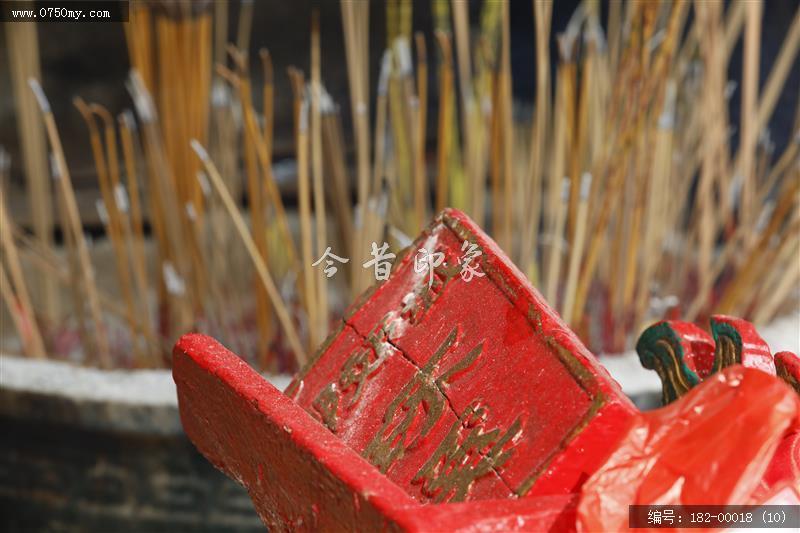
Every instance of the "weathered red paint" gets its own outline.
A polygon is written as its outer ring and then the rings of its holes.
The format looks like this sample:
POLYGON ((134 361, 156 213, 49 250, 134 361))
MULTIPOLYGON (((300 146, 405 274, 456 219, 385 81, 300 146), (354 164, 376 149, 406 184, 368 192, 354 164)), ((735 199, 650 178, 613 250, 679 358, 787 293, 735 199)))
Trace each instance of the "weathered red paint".
MULTIPOLYGON (((182 421, 187 434, 210 461, 247 487, 261 517, 270 528, 300 530, 573 530, 584 482, 616 456, 622 437, 635 442, 634 424, 642 418, 602 367, 491 240, 462 213, 446 209, 398 261, 389 279, 363 295, 284 395, 213 339, 199 335, 185 335, 175 347, 173 365, 182 421), (481 273, 468 281, 458 272, 465 241, 483 253, 472 265, 481 273), (423 246, 443 259, 431 278, 415 266, 415 252, 423 246)), ((711 327, 715 342, 699 328, 670 322, 672 342, 697 382, 720 368, 737 362, 769 371, 769 351, 751 327, 730 317, 715 317, 711 327)), ((785 462, 774 469, 778 484, 786 480, 785 462)), ((696 416, 695 401, 677 410, 696 416)), ((653 416, 664 425, 680 423, 653 416)))
POLYGON ((737 363, 750 368, 756 368, 775 376, 775 364, 768 345, 761 337, 752 323, 739 318, 722 315, 713 315, 710 320, 712 333, 716 346, 714 364, 714 372, 737 363))
POLYGON ((398 528, 391 510, 416 503, 408 494, 383 476, 373 467, 259 375, 242 360, 211 338, 200 335, 186 335, 180 339, 173 353, 173 375, 177 386, 182 424, 187 434, 209 461, 246 486, 263 521, 272 529, 342 530, 398 528))
POLYGON ((757 369, 772 375, 777 375, 800 392, 800 360, 791 352, 782 352, 773 357, 767 344, 758 333, 752 324, 742 319, 723 315, 713 315, 710 321, 711 336, 693 323, 672 320, 659 322, 647 328, 639 338, 636 348, 642 365, 657 372, 662 381, 664 404, 672 402, 715 372, 736 364, 757 369))
POLYGON ((775 354, 774 358, 776 370, 776 374, 780 377, 796 390, 800 395, 800 357, 792 352, 783 351, 775 354))
POLYGON ((173 353, 173 374, 176 382, 182 422, 187 435, 212 463, 246 487, 262 520, 272 531, 448 531, 457 529, 466 533, 491 530, 516 531, 575 531, 576 494, 505 500, 486 500, 459 504, 423 505, 390 480, 296 404, 265 380, 243 361, 212 338, 191 333, 180 338, 173 353))
POLYGON ((446 209, 398 261, 389 280, 371 289, 347 312, 344 320, 282 396, 231 354, 206 337, 186 336, 176 346, 173 365, 184 425, 189 436, 209 459, 248 487, 265 522, 274 527, 296 527, 299 523, 340 527, 396 527, 425 530, 427 520, 449 520, 454 524, 529 524, 535 516, 542 525, 555 524, 574 513, 574 496, 582 484, 610 453, 636 411, 606 371, 492 241, 461 212, 446 209), (420 247, 443 256, 432 277, 414 262, 420 247), (471 245, 481 253, 471 264, 477 271, 471 279, 461 277, 459 260, 471 245), (409 504, 468 501, 450 506, 427 505, 409 514, 409 504), (338 505, 337 517, 323 519, 338 505), (353 471, 370 473, 355 480, 353 471), (316 479, 324 480, 324 496, 316 479))
POLYGON ((623 447, 611 455, 578 494, 475 501, 455 504, 420 504, 237 357, 214 340, 201 335, 187 335, 179 340, 173 355, 174 374, 178 390, 182 422, 189 437, 212 463, 246 486, 261 517, 271 530, 370 531, 575 531, 579 502, 583 527, 587 519, 610 528, 588 527, 590 531, 623 527, 629 503, 664 503, 659 486, 684 503, 707 503, 724 477, 727 494, 751 494, 749 501, 756 503, 768 501, 796 486, 800 476, 797 472, 800 401, 773 377, 739 366, 709 379, 708 390, 682 398, 664 410, 638 415, 621 441, 623 447), (769 458, 777 437, 784 429, 791 429, 774 454, 763 480, 755 487, 746 465, 757 459, 762 466, 769 458), (674 490, 677 477, 686 477, 679 496, 674 490), (785 469, 789 457, 795 470, 785 469), (644 483, 655 490, 638 490, 644 483), (723 455, 718 444, 727 443, 723 455), (709 433, 725 437, 708 438, 709 433), (731 483, 738 478, 743 485, 731 483))
POLYGON ((612 379, 496 245, 461 212, 446 210, 397 263, 389 280, 377 287, 347 313, 343 324, 314 362, 299 375, 287 391, 303 407, 419 501, 453 501, 574 492, 611 449, 616 434, 623 430, 634 410, 612 379), (415 268, 415 256, 421 248, 444 255, 429 286, 429 272, 415 268), (473 264, 479 272, 469 279, 461 278, 459 260, 470 242, 482 253, 473 264), (466 464, 447 472, 464 454, 466 464))

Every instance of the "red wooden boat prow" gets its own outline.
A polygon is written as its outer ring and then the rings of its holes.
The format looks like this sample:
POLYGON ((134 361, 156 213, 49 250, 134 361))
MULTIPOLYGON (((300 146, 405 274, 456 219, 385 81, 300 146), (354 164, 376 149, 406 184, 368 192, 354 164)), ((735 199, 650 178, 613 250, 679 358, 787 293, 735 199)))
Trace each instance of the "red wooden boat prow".
POLYGON ((574 528, 576 497, 583 482, 602 464, 637 412, 605 370, 491 239, 461 212, 446 209, 395 264, 391 277, 362 296, 314 357, 283 394, 214 340, 200 335, 184 335, 175 348, 173 364, 183 424, 187 434, 208 459, 247 487, 264 522, 275 529, 413 530, 574 528), (464 250, 474 244, 482 254, 471 262, 475 275, 461 276, 464 250), (441 258, 432 275, 416 263, 420 248, 441 258))

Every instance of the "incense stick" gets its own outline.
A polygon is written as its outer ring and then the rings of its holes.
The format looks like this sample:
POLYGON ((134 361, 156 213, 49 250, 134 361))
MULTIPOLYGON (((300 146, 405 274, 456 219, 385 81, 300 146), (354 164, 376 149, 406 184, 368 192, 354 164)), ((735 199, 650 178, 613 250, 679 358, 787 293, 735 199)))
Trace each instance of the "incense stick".
POLYGON ((37 80, 31 78, 28 83, 37 99, 44 121, 49 141, 54 157, 59 186, 65 211, 66 223, 62 230, 69 234, 76 247, 79 266, 73 274, 80 282, 87 300, 90 316, 94 326, 95 352, 94 356, 101 366, 108 368, 111 364, 106 333, 101 317, 94 279, 94 270, 89 258, 88 251, 83 233, 76 201, 69 172, 66 163, 60 139, 50 106, 37 80))
POLYGON ((145 240, 142 207, 139 189, 133 134, 135 127, 134 119, 129 110, 119 116, 120 134, 128 188, 128 197, 130 201, 130 216, 133 235, 132 254, 133 271, 140 303, 139 309, 143 317, 143 322, 148 330, 152 321, 149 304, 147 298, 149 291, 145 254, 145 240))
POLYGON ((13 284, 13 292, 0 260, 0 270, 2 277, 3 295, 22 342, 26 356, 34 358, 44 358, 46 354, 45 346, 34 313, 17 248, 11 233, 11 224, 6 209, 6 203, 4 189, 0 186, 0 244, 4 252, 5 262, 8 268, 10 279, 13 284))
POLYGON ((442 59, 439 71, 440 83, 438 129, 438 139, 436 185, 436 201, 435 208, 437 212, 441 212, 448 204, 449 191, 448 186, 449 181, 447 165, 450 154, 450 150, 452 122, 448 112, 451 107, 450 97, 452 92, 452 56, 449 36, 443 32, 437 31, 436 36, 440 49, 442 59))
POLYGON ((418 32, 415 36, 417 59, 417 95, 418 99, 417 128, 417 147, 415 173, 414 201, 417 224, 415 231, 422 230, 423 221, 427 219, 427 198, 426 158, 425 156, 427 136, 427 108, 428 80, 427 51, 424 36, 418 32))
MULTIPOLYGON (((311 46, 310 123, 310 136, 315 226, 315 233, 317 257, 322 257, 327 247, 326 215, 324 181, 322 158, 322 141, 320 101, 321 97, 321 65, 319 15, 316 10, 312 12, 311 35, 311 46)), ((324 282, 317 282, 317 289, 318 293, 317 300, 318 310, 316 328, 319 342, 327 336, 329 317, 328 313, 329 309, 327 287, 324 282)))
MULTIPOLYGON (((37 24, 17 22, 13 24, 3 24, 7 34, 9 62, 17 119, 17 125, 33 224, 33 230, 40 242, 49 247, 53 247, 53 216, 52 189, 48 174, 48 160, 44 128, 41 121, 35 117, 38 111, 35 98, 28 88, 27 80, 32 77, 37 79, 41 78, 37 30, 37 24)), ((59 301, 55 283, 44 275, 33 284, 40 289, 33 292, 33 300, 41 303, 44 314, 48 321, 54 321, 59 313, 59 301)))
POLYGON ((536 33, 536 105, 534 113, 535 126, 531 136, 531 156, 527 180, 529 184, 528 202, 530 213, 524 228, 520 256, 520 265, 523 272, 527 272, 535 284, 538 280, 538 268, 536 257, 542 199, 542 170, 545 166, 547 125, 550 120, 549 113, 550 90, 549 77, 550 64, 549 53, 549 31, 552 14, 552 1, 533 2, 536 33))
MULTIPOLYGON (((127 254, 125 253, 119 209, 113 192, 119 181, 113 120, 104 108, 93 105, 91 110, 79 97, 73 101, 89 127, 90 135, 90 141, 103 200, 98 205, 100 217, 106 227, 113 248, 118 277, 118 282, 127 311, 127 319, 130 330, 134 330, 133 324, 136 313, 131 286, 131 277, 127 254), (101 142, 99 133, 92 114, 93 109, 97 109, 101 116, 106 122, 106 145, 108 152, 108 162, 106 159, 101 142), (110 179, 110 174, 115 175, 114 179, 110 179)), ((133 348, 137 360, 142 363, 145 356, 141 350, 138 342, 133 342, 133 348)))
POLYGON ((307 360, 306 352, 303 348, 289 312, 283 302, 266 264, 261 258, 252 237, 249 233, 245 222, 228 191, 221 176, 202 145, 197 140, 192 140, 192 147, 203 165, 209 178, 234 224, 237 232, 242 240, 275 309, 288 341, 293 351, 298 364, 302 366, 307 360))

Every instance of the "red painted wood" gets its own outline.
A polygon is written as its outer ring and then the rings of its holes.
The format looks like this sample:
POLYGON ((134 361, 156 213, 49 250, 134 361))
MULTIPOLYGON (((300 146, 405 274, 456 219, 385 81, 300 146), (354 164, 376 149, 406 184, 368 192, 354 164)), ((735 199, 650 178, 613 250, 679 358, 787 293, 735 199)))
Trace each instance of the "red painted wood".
POLYGON ((503 500, 488 500, 459 504, 421 505, 301 408, 266 381, 237 356, 209 337, 192 333, 181 338, 173 351, 173 374, 176 382, 182 423, 187 434, 209 461, 246 487, 262 520, 273 531, 450 531, 456 529, 463 532, 496 531, 574 531, 577 497, 573 495, 503 500))
POLYGON ((646 368, 657 372, 662 382, 662 403, 667 404, 678 398, 700 382, 713 371, 715 345, 711 335, 692 323, 672 320, 658 322, 650 326, 641 334, 636 346, 641 364, 646 368))
POLYGON ((461 533, 476 533, 513 531, 570 533, 576 530, 576 515, 578 496, 574 494, 522 498, 514 500, 486 500, 458 503, 421 505, 418 511, 405 515, 402 525, 409 530, 425 532, 454 531, 461 533))
POLYGON ((797 466, 797 429, 800 425, 800 399, 765 373, 737 366, 718 374, 665 410, 637 415, 614 451, 578 494, 422 505, 255 372, 246 363, 212 339, 198 334, 181 337, 172 355, 182 421, 187 434, 210 461, 247 488, 262 519, 271 530, 345 531, 575 531, 580 508, 580 523, 589 530, 618 529, 627 519, 628 503, 672 503, 671 499, 659 499, 665 489, 678 503, 710 503, 709 494, 721 502, 739 493, 746 501, 761 502, 796 494, 797 470, 788 476, 779 463, 790 457, 797 466), (760 471, 769 462, 767 473, 755 489, 750 468, 760 471), (791 432, 772 451, 785 429, 791 432))
POLYGON ((677 333, 681 339, 684 350, 684 360, 688 367, 692 369, 702 381, 713 372, 714 354, 714 341, 710 334, 700 328, 693 323, 677 321, 669 321, 670 325, 677 333))
POLYGON ((777 375, 800 392, 800 382, 798 378, 800 370, 800 362, 795 355, 788 352, 781 354, 779 363, 774 359, 769 347, 750 322, 734 317, 722 315, 713 315, 710 321, 711 337, 693 323, 672 320, 658 322, 647 328, 641 335, 636 346, 642 366, 655 370, 661 379, 663 387, 663 398, 665 404, 675 400, 715 372, 737 364, 757 369, 772 375, 777 375))
POLYGON ((173 374, 177 387, 182 424, 188 436, 208 459, 227 474, 245 485, 262 519, 271 530, 363 530, 398 529, 397 520, 401 507, 418 505, 407 493, 379 473, 376 469, 260 376, 243 361, 211 338, 200 335, 186 335, 179 340, 173 352, 173 374))
POLYGON ((465 214, 447 209, 398 261, 389 280, 373 289, 348 311, 343 325, 312 365, 303 371, 288 390, 299 404, 324 424, 327 417, 319 405, 337 403, 335 415, 327 415, 328 425, 337 436, 372 462, 419 501, 454 501, 509 497, 513 495, 567 494, 575 491, 605 457, 635 411, 613 380, 497 246, 465 214), (415 256, 421 247, 445 257, 428 288, 429 274, 415 269, 415 256), (483 253, 473 262, 479 274, 466 281, 460 274, 459 265, 465 239, 483 253), (446 473, 455 462, 467 463, 446 473), (362 362, 354 373, 354 358, 362 362))
POLYGON ((173 365, 184 429, 201 451, 215 464, 247 486, 264 521, 272 527, 325 529, 396 528, 415 530, 492 527, 506 529, 574 526, 575 493, 610 453, 637 411, 604 369, 496 245, 461 212, 446 209, 398 261, 390 278, 363 295, 313 359, 286 391, 295 402, 275 390, 235 356, 205 336, 186 336, 176 346, 173 365), (428 287, 428 273, 415 269, 415 252, 422 247, 445 256, 428 287), (465 240, 483 254, 471 262, 477 273, 469 280, 459 275, 465 240), (468 501, 458 505, 433 505, 439 502, 468 501))
POLYGON ((723 315, 712 315, 711 320, 711 330, 718 348, 715 354, 715 371, 723 368, 729 364, 738 363, 751 368, 756 368, 765 372, 775 375, 775 369, 774 360, 768 345, 761 337, 752 323, 739 318, 723 315), (731 363, 727 361, 716 361, 724 352, 720 346, 723 339, 728 339, 733 346, 735 362, 731 363))
POLYGON ((785 381, 791 386, 800 394, 800 357, 796 354, 786 351, 775 353, 774 357, 777 375, 785 381))

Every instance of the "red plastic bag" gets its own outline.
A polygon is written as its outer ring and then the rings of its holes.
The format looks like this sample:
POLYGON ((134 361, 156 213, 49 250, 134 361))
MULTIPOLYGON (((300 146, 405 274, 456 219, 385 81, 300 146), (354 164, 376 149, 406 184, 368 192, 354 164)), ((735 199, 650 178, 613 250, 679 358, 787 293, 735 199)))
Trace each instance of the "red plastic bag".
MULTIPOLYGON (((752 498, 763 492, 762 479, 783 441, 800 429, 800 397, 781 380, 756 369, 733 366, 708 378, 679 400, 662 409, 639 414, 616 450, 583 486, 578 507, 578 529, 584 531, 618 531, 628 528, 628 505, 718 505, 755 503, 752 498)), ((793 480, 779 479, 780 483, 799 484, 800 480, 791 470, 784 469, 785 475, 794 476, 793 480)))

